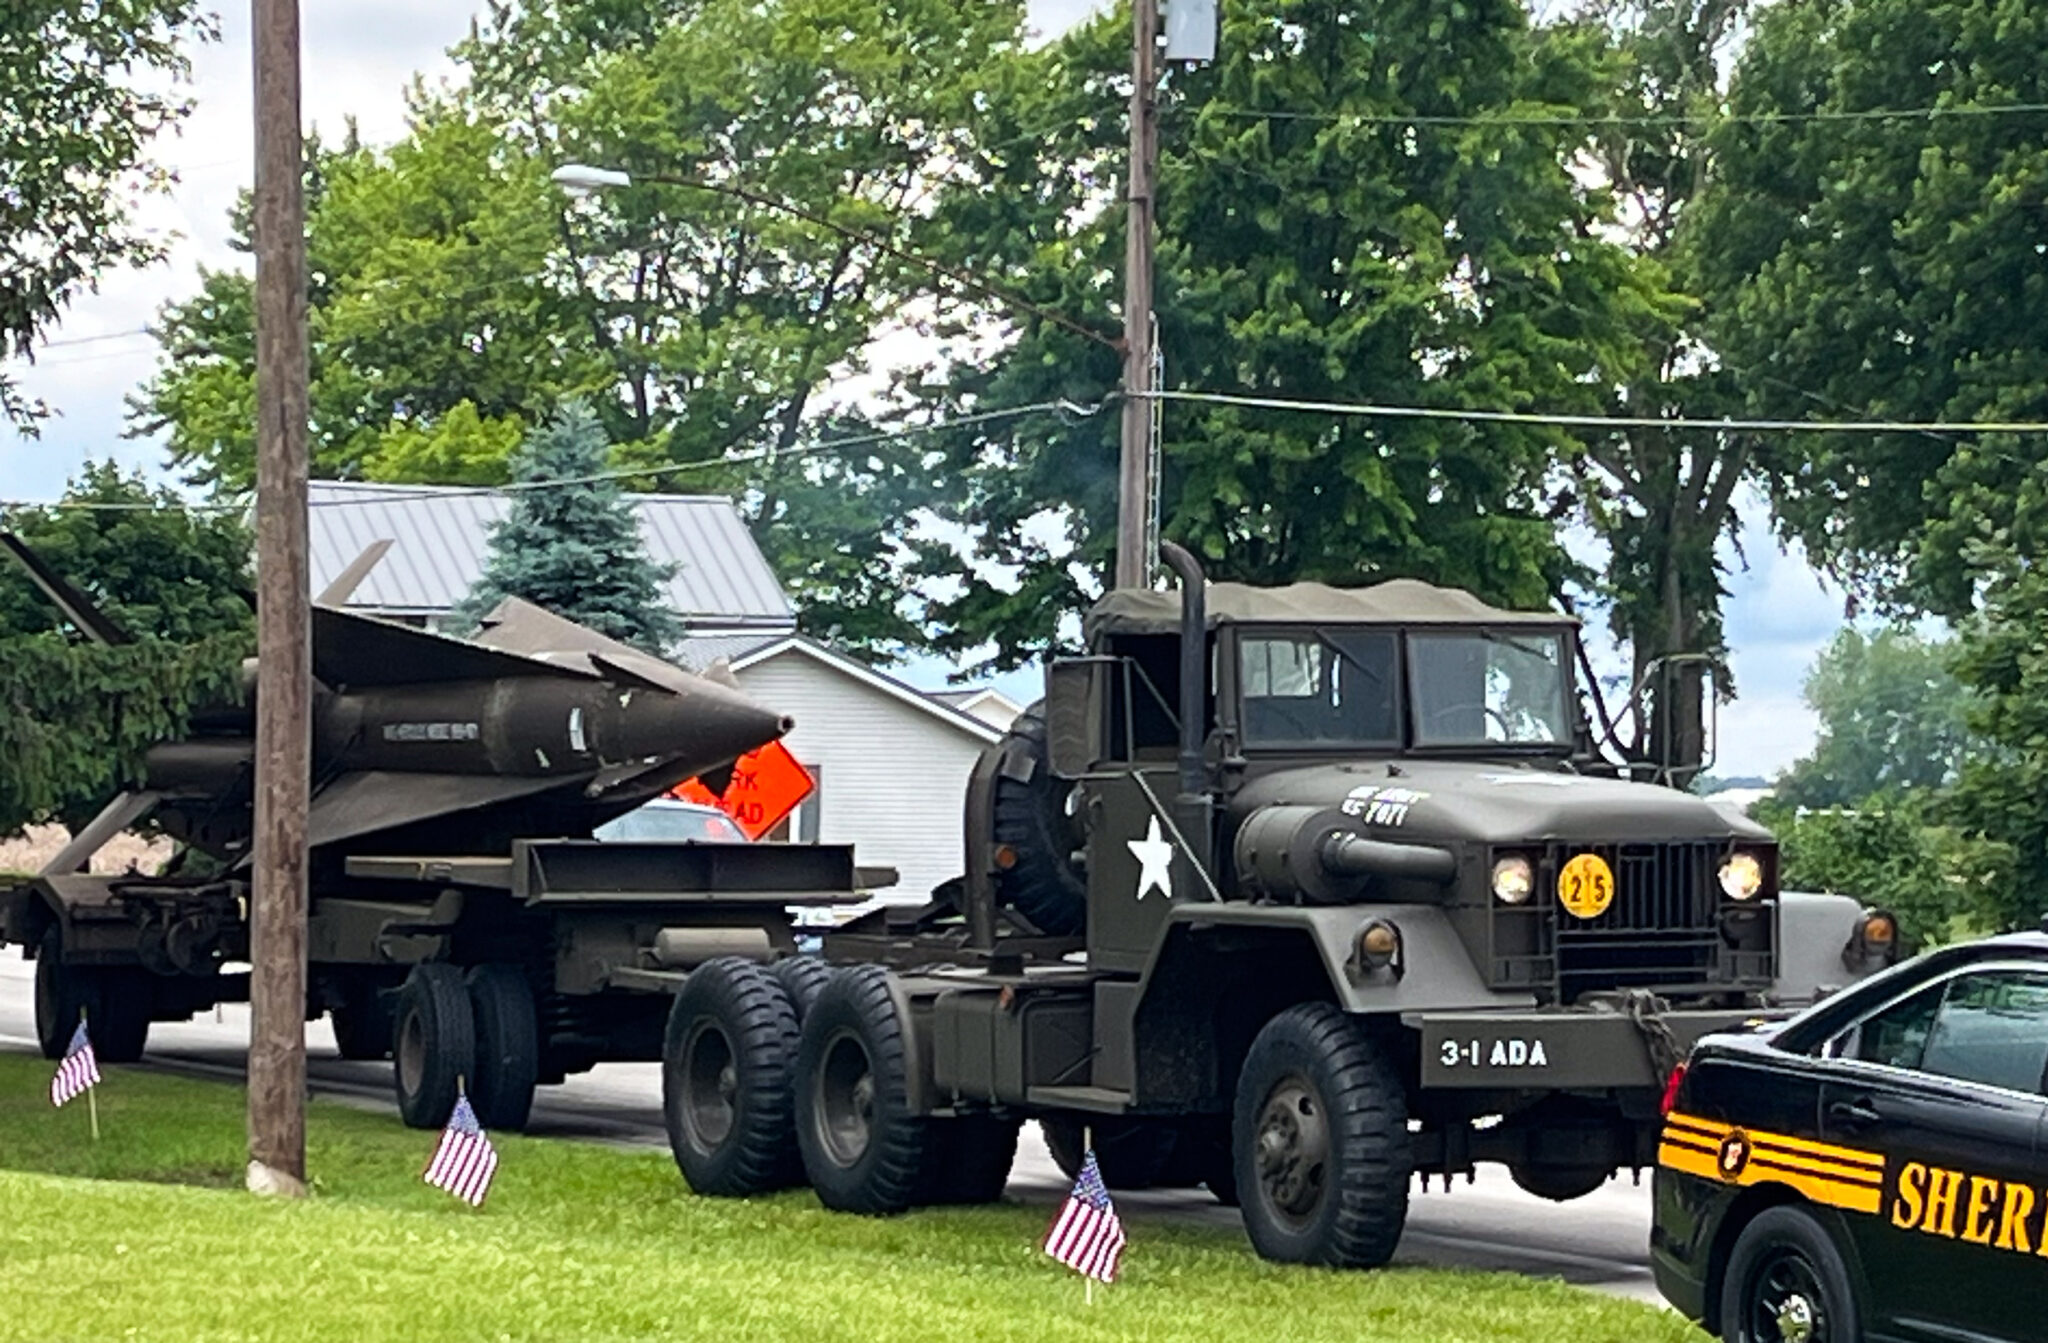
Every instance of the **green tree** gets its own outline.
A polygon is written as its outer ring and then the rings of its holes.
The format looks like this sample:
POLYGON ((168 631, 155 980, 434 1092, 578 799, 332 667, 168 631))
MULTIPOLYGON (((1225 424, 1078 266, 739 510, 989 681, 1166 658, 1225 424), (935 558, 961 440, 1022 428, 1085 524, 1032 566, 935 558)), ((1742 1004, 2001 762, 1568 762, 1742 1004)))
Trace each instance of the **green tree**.
MULTIPOLYGON (((0 276, 0 364, 15 356, 32 356, 34 342, 59 320, 66 305, 112 267, 146 265, 163 257, 164 239, 135 227, 130 216, 137 195, 164 190, 170 177, 144 157, 155 136, 184 118, 188 102, 151 85, 174 87, 189 69, 180 44, 209 37, 214 29, 196 0, 108 0, 87 6, 67 0, 12 0, 0 17, 0 276)), ((0 367, 0 417, 27 433, 48 409, 23 397, 16 381, 0 367)))
POLYGON ((1788 806, 1818 808, 1853 806, 1879 793, 1936 792, 1953 781, 1970 742, 1965 717, 1968 694, 1949 671, 1956 650, 1950 641, 1923 639, 1906 630, 1888 628, 1869 636, 1847 626, 1819 653, 1805 680, 1801 695, 1820 720, 1814 749, 1792 765, 1773 787, 1776 799, 1788 806))
POLYGON ((194 707, 239 698, 241 659, 253 649, 253 612, 245 597, 251 537, 234 512, 188 510, 177 496, 108 465, 89 465, 56 505, 11 510, 0 521, 135 637, 133 644, 107 647, 86 643, 12 559, 0 559, 0 834, 53 817, 75 823, 92 813, 115 788, 138 777, 144 751, 180 733, 194 707))
MULTIPOLYGON (((1660 273, 1608 238, 1613 198, 1575 173, 1585 135, 1565 121, 1609 106, 1607 39, 1587 26, 1533 27, 1517 2, 1249 0, 1225 5, 1218 63, 1167 77, 1159 185, 1158 316, 1167 388, 1344 402, 1604 412, 1645 369, 1646 330, 1670 325, 1683 307, 1660 273), (1486 126, 1429 124, 1429 117, 1497 116, 1486 126)), ((1269 582, 1423 576, 1519 605, 1547 605, 1572 570, 1558 543, 1558 519, 1571 511, 1554 468, 1585 445, 1555 428, 1302 413, 1171 401, 1164 406, 1163 531, 1202 552, 1217 577, 1269 582)), ((1117 202, 1122 130, 1111 109, 1128 48, 1119 19, 1107 18, 1005 68, 987 90, 975 148, 940 210, 961 261, 1055 310, 1109 327, 1105 298, 1120 273, 1124 215, 1117 202)), ((1013 665, 1046 646, 1057 611, 1077 609, 1099 586, 1115 532, 1118 417, 1043 415, 956 436, 948 450, 971 495, 956 515, 979 539, 957 596, 935 608, 941 646, 960 653, 993 640, 997 661, 1013 665)), ((1011 339, 994 359, 961 359, 940 398, 957 410, 1058 400, 1096 404, 1119 383, 1117 353, 1062 328, 1009 314, 1011 339)))
POLYGON ((572 400, 529 434, 511 459, 513 497, 506 517, 492 528, 484 571, 467 599, 451 614, 455 625, 470 627, 506 597, 520 597, 614 638, 659 654, 683 632, 678 618, 660 601, 660 588, 674 572, 648 560, 633 510, 615 479, 594 479, 609 470, 609 446, 602 423, 587 404, 572 400))
MULTIPOLYGON (((2041 250, 2041 182, 2048 179, 2048 115, 2021 107, 2048 105, 2048 10, 2030 0, 1818 0, 1762 8, 1732 77, 1729 121, 1715 132, 1716 170, 1693 218, 1700 282, 1712 306, 1711 348, 1741 374, 1750 409, 1774 416, 1924 421, 2048 419, 2048 259, 2041 250)), ((1782 526, 1863 599, 1885 609, 1968 614, 1985 568, 1970 548, 1997 533, 2030 554, 2044 525, 2041 439, 1908 432, 1787 438, 1760 459, 1782 526)))
MULTIPOLYGON (((929 316, 933 276, 864 241, 719 194, 654 183, 576 201, 547 182, 554 166, 577 160, 737 186, 908 248, 935 226, 925 200, 951 162, 983 72, 1015 43, 1020 7, 919 0, 879 7, 864 0, 711 0, 624 6, 603 0, 496 4, 454 55, 466 78, 450 93, 415 95, 412 134, 386 152, 347 144, 316 159, 309 214, 315 472, 341 477, 493 483, 506 479, 510 447, 562 397, 588 395, 626 463, 649 469, 649 486, 733 492, 788 584, 807 630, 882 653, 920 640, 919 609, 898 574, 922 553, 903 523, 948 487, 915 444, 870 444, 846 453, 818 450, 820 427, 856 419, 820 406, 826 388, 864 372, 875 336, 929 316)), ((247 279, 209 274, 201 296, 164 313, 163 366, 135 405, 134 428, 167 433, 175 461, 197 481, 240 492, 250 485, 253 364, 247 279)))
POLYGON ((1954 824, 1938 794, 1875 794, 1854 807, 1799 811, 1776 802, 1757 811, 1779 838, 1781 861, 1780 881, 1783 889, 1844 893, 1897 916, 1908 945, 1922 948, 2015 925, 2008 853, 2003 845, 1972 836, 1954 824))
POLYGON ((1954 792, 1956 813, 1971 833, 2003 844, 2011 852, 2011 877, 1997 906, 1997 926, 2009 928, 2030 926, 2048 912, 2048 586, 2035 565, 2007 556, 1996 562, 1986 587, 1984 613, 1964 625, 1955 674, 1976 696, 1968 720, 1985 744, 1966 760, 1954 792))

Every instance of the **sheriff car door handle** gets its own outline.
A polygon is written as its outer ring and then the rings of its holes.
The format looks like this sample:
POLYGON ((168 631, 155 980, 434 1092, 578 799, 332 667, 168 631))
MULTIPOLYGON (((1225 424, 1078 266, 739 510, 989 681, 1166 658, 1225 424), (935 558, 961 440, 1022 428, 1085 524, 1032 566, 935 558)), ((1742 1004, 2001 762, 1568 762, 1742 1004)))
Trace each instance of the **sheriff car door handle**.
POLYGON ((1883 1116, 1868 1097, 1857 1097, 1852 1099, 1835 1101, 1827 1106, 1826 1115, 1829 1120, 1850 1128, 1863 1127, 1880 1122, 1883 1116))

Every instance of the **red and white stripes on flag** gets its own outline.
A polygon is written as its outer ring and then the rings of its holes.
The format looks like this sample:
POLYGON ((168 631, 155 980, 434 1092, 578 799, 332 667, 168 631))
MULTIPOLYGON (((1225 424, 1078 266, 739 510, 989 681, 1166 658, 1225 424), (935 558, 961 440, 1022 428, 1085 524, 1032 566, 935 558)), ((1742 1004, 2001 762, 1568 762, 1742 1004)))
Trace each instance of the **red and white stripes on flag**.
POLYGON ((444 1131, 437 1151, 423 1175, 424 1181, 476 1206, 483 1203, 498 1163, 498 1156, 479 1124, 466 1096, 460 1096, 444 1131))
POLYGON ((50 1096, 53 1106, 60 1107, 100 1082, 95 1055, 88 1036, 86 1024, 82 1019, 76 1029, 51 1083, 50 1096))
POLYGON ((1045 1240, 1045 1253, 1081 1274, 1106 1283, 1114 1281, 1126 1238, 1091 1148, 1086 1155, 1074 1187, 1045 1240))

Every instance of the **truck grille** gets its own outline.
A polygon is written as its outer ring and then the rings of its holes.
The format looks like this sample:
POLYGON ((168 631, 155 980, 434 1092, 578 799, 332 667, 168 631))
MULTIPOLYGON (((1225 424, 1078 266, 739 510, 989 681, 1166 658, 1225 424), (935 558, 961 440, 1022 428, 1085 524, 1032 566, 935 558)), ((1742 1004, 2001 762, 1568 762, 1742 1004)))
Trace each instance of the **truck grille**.
POLYGON ((1552 987, 1563 1003, 1587 993, 1627 988, 1712 990, 1767 985, 1775 970, 1769 933, 1735 948, 1721 933, 1727 901, 1719 889, 1716 872, 1734 845, 1725 840, 1624 844, 1549 844, 1538 859, 1538 898, 1518 911, 1496 907, 1496 983, 1552 987), (1558 873, 1570 858, 1589 853, 1602 858, 1616 875, 1616 894, 1608 909, 1591 919, 1580 919, 1567 912, 1556 898, 1558 873))

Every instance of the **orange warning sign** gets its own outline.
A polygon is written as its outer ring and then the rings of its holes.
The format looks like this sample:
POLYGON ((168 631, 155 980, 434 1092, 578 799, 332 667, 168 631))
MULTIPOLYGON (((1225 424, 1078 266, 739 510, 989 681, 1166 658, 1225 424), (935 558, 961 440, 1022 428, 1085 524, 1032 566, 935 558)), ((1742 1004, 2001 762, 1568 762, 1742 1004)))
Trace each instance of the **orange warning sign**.
POLYGON ((814 781, 807 771, 778 740, 740 757, 733 766, 731 781, 722 795, 715 795, 698 779, 692 778, 673 790, 673 795, 688 801, 717 806, 730 816, 749 840, 757 840, 775 828, 815 789, 814 781))

